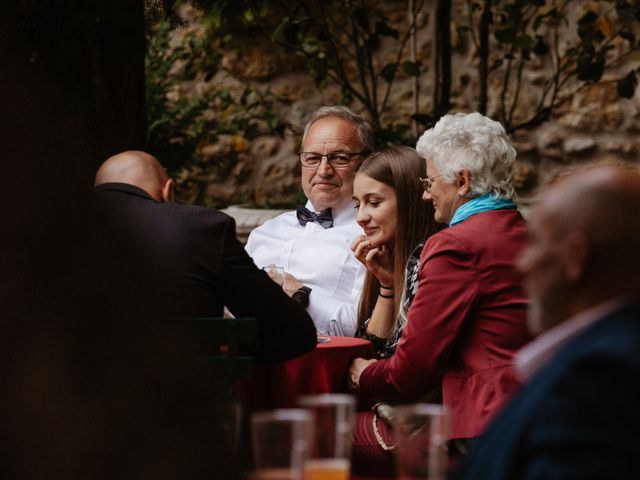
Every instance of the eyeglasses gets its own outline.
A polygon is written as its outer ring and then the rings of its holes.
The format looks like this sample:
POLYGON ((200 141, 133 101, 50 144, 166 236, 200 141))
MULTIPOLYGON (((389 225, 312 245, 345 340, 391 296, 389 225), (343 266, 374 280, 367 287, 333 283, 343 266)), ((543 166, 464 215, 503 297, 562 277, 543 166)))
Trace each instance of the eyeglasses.
POLYGON ((352 153, 346 152, 335 152, 324 155, 319 153, 309 152, 299 152, 299 161, 303 167, 312 168, 318 168, 325 156, 330 166, 335 169, 340 169, 348 167, 353 157, 364 154, 366 152, 356 152, 352 153))
POLYGON ((428 176, 424 178, 420 177, 419 179, 422 184, 423 187, 426 192, 430 192, 432 186, 435 179, 443 175, 441 174, 431 177, 428 176))

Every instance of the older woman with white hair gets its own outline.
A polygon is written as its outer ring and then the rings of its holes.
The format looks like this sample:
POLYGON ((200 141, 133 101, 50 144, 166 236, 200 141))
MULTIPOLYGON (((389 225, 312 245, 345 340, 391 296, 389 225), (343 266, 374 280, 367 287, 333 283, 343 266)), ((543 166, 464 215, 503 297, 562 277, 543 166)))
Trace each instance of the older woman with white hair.
MULTIPOLYGON (((394 402, 411 402, 419 400, 434 388, 441 387, 444 405, 451 411, 451 444, 463 453, 469 440, 477 436, 518 385, 512 367, 512 354, 530 339, 525 324, 527 300, 523 291, 521 278, 514 266, 514 259, 524 245, 526 234, 525 223, 512 200, 514 189, 512 183, 516 153, 501 124, 477 113, 445 115, 431 130, 426 131, 418 141, 417 150, 426 160, 427 177, 420 179, 424 187, 423 200, 433 202, 436 221, 450 226, 428 238, 420 259, 419 286, 409 312, 404 333, 394 355, 387 359, 377 360, 356 359, 350 368, 351 379, 361 392, 373 399, 394 402)), ((376 439, 393 441, 383 422, 379 422, 376 439)))

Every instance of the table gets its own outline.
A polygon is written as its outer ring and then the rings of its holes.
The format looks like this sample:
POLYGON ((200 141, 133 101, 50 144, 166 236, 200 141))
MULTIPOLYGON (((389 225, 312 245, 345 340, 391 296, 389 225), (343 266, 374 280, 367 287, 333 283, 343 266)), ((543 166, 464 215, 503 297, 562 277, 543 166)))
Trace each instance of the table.
POLYGON ((252 379, 241 387, 242 396, 249 411, 296 407, 298 396, 311 394, 330 393, 347 393, 348 367, 355 358, 374 358, 375 354, 372 344, 367 340, 349 337, 329 336, 327 343, 318 343, 314 350, 292 360, 276 364, 262 365, 255 365, 252 379))

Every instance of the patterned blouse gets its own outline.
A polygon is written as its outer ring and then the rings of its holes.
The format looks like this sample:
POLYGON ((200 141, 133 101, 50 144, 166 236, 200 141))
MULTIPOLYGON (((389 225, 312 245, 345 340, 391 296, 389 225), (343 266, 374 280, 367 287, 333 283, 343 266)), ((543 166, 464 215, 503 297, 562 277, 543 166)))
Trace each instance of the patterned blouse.
POLYGON ((391 335, 388 339, 381 338, 368 333, 367 328, 370 319, 367 319, 360 327, 356 333, 356 337, 368 339, 373 343, 376 353, 379 358, 388 358, 394 353, 402 335, 403 330, 406 324, 408 312, 418 288, 419 276, 419 261, 424 244, 419 244, 412 252, 408 259, 405 271, 405 286, 401 300, 401 306, 396 327, 391 335))

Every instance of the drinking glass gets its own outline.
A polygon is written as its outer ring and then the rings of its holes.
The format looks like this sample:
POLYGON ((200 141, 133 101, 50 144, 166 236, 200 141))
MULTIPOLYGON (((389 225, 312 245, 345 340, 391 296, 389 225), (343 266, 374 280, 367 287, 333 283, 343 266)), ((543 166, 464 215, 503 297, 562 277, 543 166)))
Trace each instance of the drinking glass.
POLYGON ((414 404, 394 407, 393 424, 393 432, 397 445, 394 450, 394 457, 396 465, 396 472, 400 480, 443 480, 446 475, 447 458, 446 443, 449 433, 449 413, 443 405, 429 404, 414 404))
POLYGON ((281 287, 284 287, 285 279, 285 268, 280 266, 270 265, 261 267, 269 276, 273 281, 281 287))
POLYGON ((305 461, 307 457, 313 432, 312 412, 301 409, 278 409, 271 411, 254 413, 251 418, 251 432, 255 473, 250 477, 254 480, 302 480, 305 461))
POLYGON ((338 394, 323 394, 319 395, 302 396, 299 400, 299 405, 313 412, 314 416, 314 435, 309 456, 306 462, 305 471, 305 480, 348 480, 350 469, 350 461, 352 441, 351 434, 355 418, 355 399, 352 395, 338 394))

